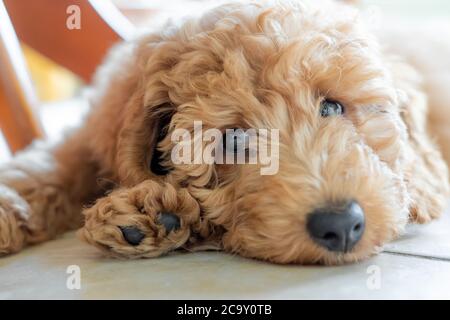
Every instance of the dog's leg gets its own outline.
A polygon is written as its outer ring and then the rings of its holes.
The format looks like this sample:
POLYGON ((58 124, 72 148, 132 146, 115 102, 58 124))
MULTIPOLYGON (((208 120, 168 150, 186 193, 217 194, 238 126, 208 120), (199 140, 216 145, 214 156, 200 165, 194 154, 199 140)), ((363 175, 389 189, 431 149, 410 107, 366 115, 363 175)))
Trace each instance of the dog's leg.
MULTIPOLYGON (((408 187, 412 202, 410 218, 413 222, 424 223, 439 216, 447 205, 449 193, 448 176, 448 170, 443 158, 450 164, 450 109, 448 103, 450 96, 448 85, 450 78, 450 63, 448 59, 450 52, 450 42, 445 45, 446 38, 442 32, 436 34, 434 25, 400 24, 396 21, 396 26, 385 25, 387 29, 381 31, 382 42, 388 47, 390 52, 402 57, 407 63, 413 66, 416 71, 396 60, 393 64, 394 77, 400 89, 407 94, 401 106, 401 112, 409 134, 408 143, 409 153, 408 157, 409 165, 405 170, 408 187), (440 149, 434 142, 438 142, 440 149), (408 46, 403 45, 408 42, 408 46)), ((450 32, 443 32, 450 35, 450 32)))
POLYGON ((409 163, 408 167, 405 171, 405 179, 407 183, 412 202, 410 206, 410 219, 414 222, 421 223, 425 223, 440 216, 447 205, 449 195, 448 170, 444 160, 437 147, 429 136, 426 126, 427 105, 426 100, 422 94, 418 92, 410 92, 408 101, 403 112, 403 118, 408 130, 409 135, 408 151, 409 163))
POLYGON ((9 163, 0 168, 0 256, 18 251, 26 245, 41 242, 51 238, 67 230, 79 227, 82 221, 81 209, 84 202, 88 201, 97 192, 96 173, 96 167, 90 160, 89 152, 84 145, 84 139, 78 136, 73 136, 64 143, 54 148, 36 144, 18 155, 9 163))
POLYGON ((116 257, 129 258, 156 257, 183 246, 194 233, 206 237, 208 233, 208 226, 200 218, 200 209, 197 202, 186 189, 176 189, 170 184, 147 180, 132 188, 118 189, 107 196, 97 201, 95 205, 83 211, 86 219, 84 228, 80 230, 80 236, 89 243, 101 249, 108 254, 116 257))

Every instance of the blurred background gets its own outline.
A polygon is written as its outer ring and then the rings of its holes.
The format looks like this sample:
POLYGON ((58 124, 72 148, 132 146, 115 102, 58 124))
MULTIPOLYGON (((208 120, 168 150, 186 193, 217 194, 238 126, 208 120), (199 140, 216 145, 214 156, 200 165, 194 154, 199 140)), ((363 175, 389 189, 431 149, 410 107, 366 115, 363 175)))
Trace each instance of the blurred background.
MULTIPOLYGON (((20 82, 13 89, 3 88, 5 99, 0 99, 0 116, 4 118, 0 122, 3 132, 0 136, 0 163, 6 161, 11 157, 12 151, 20 150, 30 138, 26 136, 14 146, 14 136, 26 130, 26 123, 14 131, 13 122, 21 123, 22 113, 29 117, 28 121, 37 123, 36 133, 58 141, 66 128, 77 125, 88 107, 82 93, 84 87, 88 84, 93 68, 86 71, 76 68, 84 61, 76 61, 75 68, 72 60, 65 65, 57 58, 62 55, 45 50, 59 43, 56 39, 50 43, 40 51, 36 39, 30 37, 39 38, 38 32, 28 31, 33 26, 23 25, 29 12, 22 6, 15 7, 17 3, 31 2, 23 0, 4 0, 6 11, 11 19, 14 30, 0 26, 3 44, 0 71, 3 80, 0 84, 7 87, 11 83, 20 82), (13 94, 33 102, 26 103, 25 113, 16 112, 24 103, 11 102, 13 94), (16 60, 20 62, 20 54, 22 54, 24 67, 19 69, 25 75, 17 75, 17 69, 7 64, 16 65, 16 60), (11 44, 16 40, 17 33, 21 53, 16 51, 11 55, 11 44), (23 76, 29 79, 30 86, 25 94, 21 92, 23 84, 23 76), (6 134, 7 129, 13 133, 6 134), (9 60, 4 58, 9 54, 9 60)), ((198 13, 218 1, 184 0, 163 1, 159 0, 112 0, 113 7, 103 4, 109 1, 90 1, 97 4, 93 7, 101 17, 100 25, 104 24, 111 42, 115 39, 127 38, 124 34, 132 32, 133 27, 151 29, 170 17, 174 18, 194 12, 198 13), (117 13, 124 15, 119 19, 117 13)), ((378 23, 383 23, 381 17, 398 17, 416 24, 431 21, 450 20, 450 0, 362 0, 360 5, 370 16, 377 16, 378 23)), ((101 38, 91 39, 96 35, 87 33, 82 40, 86 45, 87 51, 100 43, 101 38)), ((62 1, 66 6, 71 3, 86 4, 88 0, 62 1)), ((82 9, 81 14, 81 21, 83 24, 84 14, 91 16, 82 9)), ((49 8, 49 15, 44 21, 50 21, 52 12, 49 8)), ((70 32, 64 41, 71 42, 70 32)), ((35 0, 47 5, 48 0, 35 0)), ((63 17, 67 17, 67 12, 61 12, 63 17)), ((105 47, 98 55, 100 59, 105 47)), ((64 24, 61 28, 66 29, 64 24)))

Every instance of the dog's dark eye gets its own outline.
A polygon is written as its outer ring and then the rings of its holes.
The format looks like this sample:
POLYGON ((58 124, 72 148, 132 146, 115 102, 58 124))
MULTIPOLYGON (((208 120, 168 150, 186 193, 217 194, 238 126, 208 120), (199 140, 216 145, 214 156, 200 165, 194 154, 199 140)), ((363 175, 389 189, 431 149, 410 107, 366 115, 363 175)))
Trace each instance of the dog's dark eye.
POLYGON ((249 136, 244 130, 240 129, 227 129, 225 133, 223 135, 223 143, 224 147, 227 151, 236 153, 240 151, 244 151, 248 148, 249 140, 249 136))
POLYGON ((323 100, 321 104, 320 111, 321 116, 323 117, 336 116, 341 115, 344 113, 344 109, 342 105, 339 103, 335 101, 327 100, 323 100))

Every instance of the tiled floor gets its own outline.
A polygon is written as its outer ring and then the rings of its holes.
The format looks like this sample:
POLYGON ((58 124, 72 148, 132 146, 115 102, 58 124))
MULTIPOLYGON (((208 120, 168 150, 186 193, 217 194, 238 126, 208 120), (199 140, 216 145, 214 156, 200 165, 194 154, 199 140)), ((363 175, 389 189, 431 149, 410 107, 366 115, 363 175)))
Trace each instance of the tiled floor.
MULTIPOLYGON (((381 254, 361 263, 337 267, 291 266, 279 266, 220 253, 176 253, 159 259, 132 261, 121 261, 102 258, 96 250, 78 241, 72 232, 59 239, 27 249, 19 254, 0 259, 0 299, 29 298, 181 298, 191 299, 200 298, 272 298, 276 299, 355 298, 363 299, 370 298, 380 299, 389 298, 450 298, 450 209, 441 219, 426 226, 410 226, 407 233, 399 240, 387 246, 381 254), (66 271, 69 265, 78 265, 81 271, 81 290, 69 290, 66 285, 69 275, 66 271)), ((380 3, 392 12, 403 13, 406 3, 411 17, 426 16, 450 16, 448 1, 437 0, 429 1, 399 1, 367 0, 366 3, 380 3)), ((79 112, 71 114, 74 104, 68 103, 64 111, 62 107, 44 109, 44 124, 52 137, 60 137, 61 125, 70 120, 75 121, 79 112)), ((8 156, 0 136, 0 162, 7 160, 8 156)))
POLYGON ((81 298, 113 298, 212 299, 226 298, 245 299, 345 299, 349 298, 362 299, 413 299, 450 298, 450 215, 446 214, 442 219, 427 226, 412 226, 405 237, 387 247, 385 252, 362 263, 336 267, 292 266, 280 266, 215 252, 195 253, 175 253, 162 258, 136 261, 120 261, 103 258, 95 249, 77 240, 74 233, 67 234, 63 238, 30 248, 19 254, 0 259, 0 299, 31 298, 56 298, 60 299, 81 298), (78 265, 81 271, 81 290, 67 290, 66 283, 69 276, 66 272, 69 265, 78 265))

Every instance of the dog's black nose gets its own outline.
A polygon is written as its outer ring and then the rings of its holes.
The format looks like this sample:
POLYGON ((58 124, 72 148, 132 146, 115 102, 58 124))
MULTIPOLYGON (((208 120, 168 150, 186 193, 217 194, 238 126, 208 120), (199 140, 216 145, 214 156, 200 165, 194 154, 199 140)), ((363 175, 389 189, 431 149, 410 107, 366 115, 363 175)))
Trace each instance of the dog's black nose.
POLYGON ((324 208, 316 210, 309 215, 307 221, 307 229, 310 235, 316 243, 326 248, 331 251, 338 252, 350 252, 362 237, 365 227, 365 223, 364 212, 357 202, 353 201, 340 206, 324 208))

